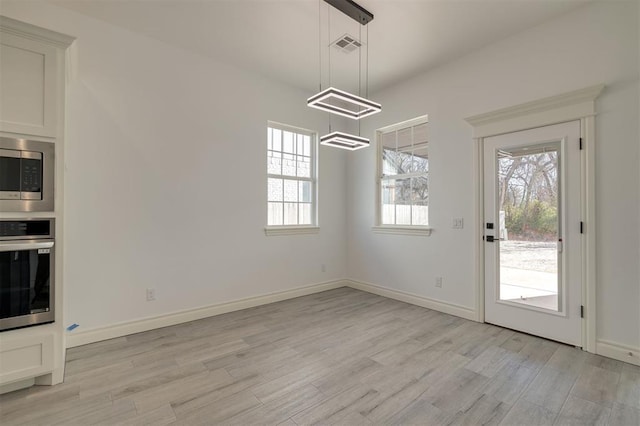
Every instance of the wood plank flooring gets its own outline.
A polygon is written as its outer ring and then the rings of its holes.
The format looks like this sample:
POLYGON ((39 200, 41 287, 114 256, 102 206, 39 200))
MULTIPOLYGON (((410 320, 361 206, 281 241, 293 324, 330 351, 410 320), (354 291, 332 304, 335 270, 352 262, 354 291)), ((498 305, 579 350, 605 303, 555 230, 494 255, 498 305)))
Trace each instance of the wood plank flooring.
POLYGON ((188 323, 70 349, 67 355, 65 383, 52 387, 38 386, 0 396, 0 423, 4 425, 92 425, 176 425, 223 424, 237 425, 378 424, 459 425, 640 425, 640 367, 593 355, 574 348, 491 325, 481 324, 352 289, 343 288, 188 323))

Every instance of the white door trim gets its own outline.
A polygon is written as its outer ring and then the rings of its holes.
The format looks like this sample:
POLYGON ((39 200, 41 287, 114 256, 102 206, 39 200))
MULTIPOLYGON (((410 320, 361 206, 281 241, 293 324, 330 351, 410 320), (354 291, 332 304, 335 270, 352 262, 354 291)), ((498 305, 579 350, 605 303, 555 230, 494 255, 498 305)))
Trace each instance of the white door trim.
POLYGON ((473 128, 474 148, 474 165, 477 184, 474 189, 475 230, 476 242, 474 246, 474 254, 476 278, 476 303, 477 321, 484 322, 485 318, 484 305, 484 246, 482 238, 484 233, 483 224, 484 205, 483 176, 483 162, 484 138, 493 136, 576 120, 581 121, 581 136, 583 145, 581 186, 582 194, 582 215, 585 226, 585 233, 582 240, 583 253, 582 276, 583 276, 582 303, 585 308, 585 316, 582 326, 582 335, 583 349, 596 354, 596 230, 595 203, 595 101, 605 87, 601 84, 562 94, 469 117, 465 119, 473 128))

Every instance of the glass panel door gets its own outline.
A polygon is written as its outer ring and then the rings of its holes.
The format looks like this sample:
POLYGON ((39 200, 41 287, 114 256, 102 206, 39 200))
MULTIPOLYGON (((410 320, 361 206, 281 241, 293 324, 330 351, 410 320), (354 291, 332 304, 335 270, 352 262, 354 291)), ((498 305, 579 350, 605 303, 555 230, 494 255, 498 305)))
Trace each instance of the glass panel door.
POLYGON ((501 149, 496 151, 497 171, 498 176, 497 221, 499 240, 499 268, 500 284, 498 291, 500 300, 523 304, 556 311, 560 311, 561 285, 561 258, 559 254, 561 250, 560 225, 560 147, 558 143, 524 147, 512 149, 501 149))
POLYGON ((576 121, 483 138, 484 278, 485 322, 494 324, 578 346, 581 346, 582 330, 581 308, 582 302, 582 236, 580 232, 581 214, 581 152, 579 148, 580 122, 576 121))

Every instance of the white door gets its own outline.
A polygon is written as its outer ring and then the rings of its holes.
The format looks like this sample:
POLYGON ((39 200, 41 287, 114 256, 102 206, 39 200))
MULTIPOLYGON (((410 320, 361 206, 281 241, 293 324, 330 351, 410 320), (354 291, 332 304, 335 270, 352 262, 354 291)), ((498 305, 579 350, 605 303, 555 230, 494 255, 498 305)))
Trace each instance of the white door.
POLYGON ((484 187, 485 321, 491 323, 582 347, 581 308, 581 177, 580 122, 574 121, 484 139, 484 187))

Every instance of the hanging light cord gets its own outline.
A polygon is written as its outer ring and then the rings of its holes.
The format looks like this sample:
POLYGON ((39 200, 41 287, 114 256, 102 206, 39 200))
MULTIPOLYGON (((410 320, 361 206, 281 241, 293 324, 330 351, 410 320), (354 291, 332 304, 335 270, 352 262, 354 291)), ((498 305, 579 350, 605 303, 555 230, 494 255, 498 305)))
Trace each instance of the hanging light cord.
POLYGON ((330 32, 331 20, 331 10, 329 5, 327 2, 328 24, 327 40, 328 58, 328 73, 329 87, 331 87, 331 36, 330 32))
MULTIPOLYGON (((327 39, 328 61, 328 83, 329 83, 328 87, 331 87, 331 34, 330 30, 331 22, 331 8, 328 2, 327 5, 328 24, 327 39)), ((329 133, 333 132, 332 131, 332 114, 329 114, 329 133)))
POLYGON ((369 91, 368 93, 369 85, 369 49, 368 51, 369 45, 369 36, 368 25, 366 28, 366 36, 367 40, 366 51, 366 98, 369 99, 369 91))
POLYGON ((359 37, 360 47, 358 48, 359 56, 359 77, 358 81, 359 85, 358 89, 358 96, 362 97, 362 84, 361 80, 362 74, 362 48, 361 50, 362 42, 362 25, 359 25, 359 37))
POLYGON ((321 93, 322 89, 322 57, 321 50, 322 52, 321 43, 321 4, 322 0, 318 0, 318 8, 319 12, 318 14, 319 18, 318 25, 318 33, 319 47, 318 51, 319 57, 319 90, 321 93))
MULTIPOLYGON (((360 46, 358 47, 359 57, 359 65, 358 86, 359 84, 358 91, 358 96, 361 97, 362 95, 362 47, 361 49, 362 43, 362 24, 359 23, 359 38, 360 46)), ((358 136, 361 136, 361 120, 358 120, 358 136)), ((358 107, 358 112, 362 109, 359 105, 358 107)))

